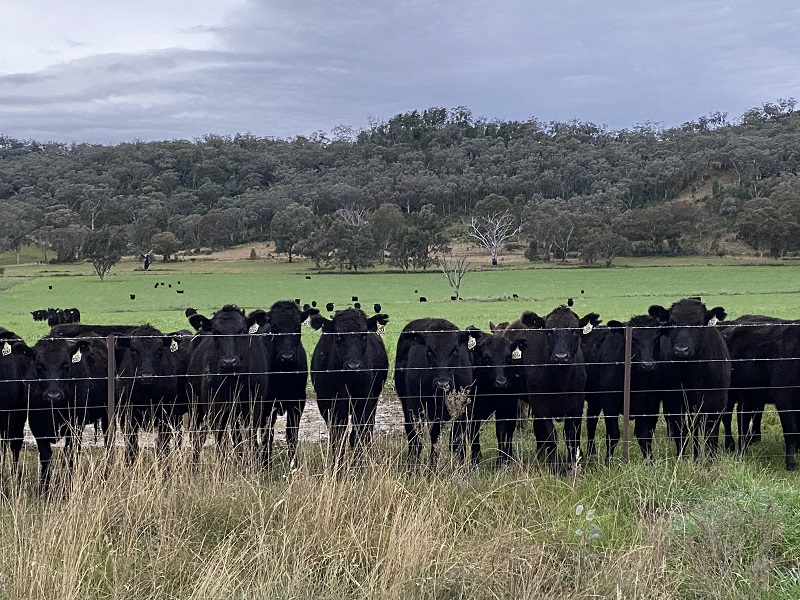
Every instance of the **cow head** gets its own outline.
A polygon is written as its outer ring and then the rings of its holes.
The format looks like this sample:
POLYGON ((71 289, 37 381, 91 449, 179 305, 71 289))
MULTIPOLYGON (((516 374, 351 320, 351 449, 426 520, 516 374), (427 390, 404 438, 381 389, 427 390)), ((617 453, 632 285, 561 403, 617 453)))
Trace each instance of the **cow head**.
MULTIPOLYGON (((660 353, 660 343, 663 331, 659 322, 649 315, 640 315, 632 318, 628 324, 632 327, 631 350, 631 357, 633 368, 638 369, 643 372, 654 372, 660 353)), ((611 319, 607 324, 608 328, 617 334, 624 337, 626 324, 611 319)))
POLYGON ((365 368, 369 334, 376 333, 379 325, 385 325, 389 320, 389 316, 383 313, 367 318, 362 309, 349 308, 335 313, 331 320, 319 314, 312 315, 310 325, 315 329, 321 329, 324 334, 333 336, 335 353, 343 369, 351 371, 358 371, 365 368))
POLYGON ((514 350, 524 344, 524 340, 517 340, 512 343, 507 338, 494 334, 487 334, 474 327, 470 326, 465 329, 470 335, 468 346, 472 365, 475 370, 475 376, 478 382, 479 388, 488 386, 498 390, 505 389, 509 383, 506 369, 511 363, 514 350))
POLYGON ((544 328, 546 332, 546 341, 545 348, 547 360, 555 364, 570 364, 574 362, 580 349, 581 336, 600 323, 600 319, 598 313, 590 313, 580 318, 567 306, 560 306, 544 318, 544 328))
POLYGON ((165 374, 164 366, 168 356, 176 351, 181 340, 180 335, 165 335, 153 326, 146 325, 132 331, 130 335, 117 338, 117 345, 124 351, 120 365, 120 374, 124 377, 135 377, 138 384, 150 385, 156 382, 156 378, 165 374))
POLYGON ((299 354, 304 351, 301 344, 301 326, 308 318, 319 314, 319 309, 308 307, 302 310, 292 301, 278 301, 271 306, 266 316, 267 321, 264 331, 268 336, 271 343, 271 362, 278 365, 282 364, 293 365, 298 359, 299 354))
POLYGON ((715 307, 709 310, 699 298, 694 297, 681 300, 673 304, 669 310, 659 305, 652 305, 648 311, 649 315, 666 327, 672 357, 681 359, 692 358, 697 352, 702 343, 706 327, 715 325, 718 320, 724 320, 727 315, 723 307, 715 307))
POLYGON ((250 346, 250 336, 267 324, 267 313, 262 310, 256 310, 247 315, 243 309, 235 305, 225 305, 213 315, 211 319, 197 313, 186 311, 190 323, 198 332, 213 334, 218 366, 221 372, 234 372, 240 370, 244 358, 250 346))
POLYGON ((12 350, 25 356, 31 361, 27 377, 32 399, 41 399, 45 404, 54 408, 65 408, 74 398, 74 378, 82 376, 85 372, 83 362, 87 353, 91 352, 91 345, 88 339, 69 340, 71 339, 46 337, 39 340, 32 348, 21 342, 14 344, 12 350))
POLYGON ((442 394, 455 390, 455 380, 456 370, 463 367, 469 359, 468 354, 462 354, 469 351, 470 339, 477 340, 477 334, 469 331, 461 331, 454 325, 448 322, 436 324, 430 331, 407 332, 412 335, 414 342, 422 346, 425 350, 426 371, 430 376, 434 394, 442 394))

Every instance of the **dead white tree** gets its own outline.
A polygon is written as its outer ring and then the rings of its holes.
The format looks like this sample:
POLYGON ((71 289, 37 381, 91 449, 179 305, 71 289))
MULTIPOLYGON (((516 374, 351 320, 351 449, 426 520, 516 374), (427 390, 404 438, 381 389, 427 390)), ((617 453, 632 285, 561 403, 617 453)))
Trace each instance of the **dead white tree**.
POLYGON ((436 260, 439 267, 446 278, 453 291, 455 300, 459 298, 459 293, 461 282, 465 274, 470 270, 471 264, 467 262, 466 255, 455 257, 448 253, 439 255, 436 260))
POLYGON ((514 215, 507 209, 496 213, 471 217, 469 235, 477 240, 487 250, 491 253, 492 265, 496 265, 499 250, 504 241, 516 235, 521 231, 521 227, 517 225, 514 215))
POLYGON ((335 214, 342 218, 348 224, 355 227, 361 227, 367 223, 371 214, 368 208, 355 203, 351 203, 337 210, 335 214))

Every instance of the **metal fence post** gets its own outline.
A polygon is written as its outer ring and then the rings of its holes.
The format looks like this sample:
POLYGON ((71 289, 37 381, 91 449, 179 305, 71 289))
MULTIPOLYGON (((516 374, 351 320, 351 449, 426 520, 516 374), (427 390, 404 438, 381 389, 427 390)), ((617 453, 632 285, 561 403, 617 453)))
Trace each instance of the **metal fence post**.
POLYGON ((625 331, 625 351, 624 374, 623 407, 622 446, 622 458, 627 461, 629 457, 630 431, 630 405, 631 383, 632 349, 632 329, 631 325, 627 325, 625 331))

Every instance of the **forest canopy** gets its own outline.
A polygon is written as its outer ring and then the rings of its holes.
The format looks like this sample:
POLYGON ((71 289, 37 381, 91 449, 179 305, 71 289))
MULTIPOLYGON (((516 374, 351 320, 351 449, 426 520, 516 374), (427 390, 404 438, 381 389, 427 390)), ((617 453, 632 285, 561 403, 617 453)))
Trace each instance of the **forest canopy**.
POLYGON ((69 261, 86 258, 84 247, 92 232, 111 227, 125 237, 129 254, 147 253, 158 246, 167 261, 181 249, 220 248, 248 242, 276 240, 283 251, 308 256, 321 268, 359 269, 383 262, 402 269, 426 269, 454 238, 466 240, 473 217, 485 217, 487 206, 501 207, 512 221, 513 243, 524 245, 531 261, 578 257, 588 263, 609 264, 618 254, 722 253, 724 239, 738 239, 758 253, 779 256, 800 250, 800 118, 792 98, 762 105, 731 121, 718 112, 670 129, 651 122, 616 131, 587 122, 491 121, 475 118, 467 108, 414 110, 358 131, 345 127, 307 137, 274 139, 242 134, 156 142, 134 141, 113 146, 56 143, 0 137, 0 251, 18 251, 26 244, 37 245, 44 261, 69 261))

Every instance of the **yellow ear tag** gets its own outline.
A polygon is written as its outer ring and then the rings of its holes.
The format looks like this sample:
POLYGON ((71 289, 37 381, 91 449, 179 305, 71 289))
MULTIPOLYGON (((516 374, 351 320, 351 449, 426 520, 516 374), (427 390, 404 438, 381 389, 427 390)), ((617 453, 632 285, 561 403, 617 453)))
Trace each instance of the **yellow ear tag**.
POLYGON ((174 339, 173 339, 170 344, 170 352, 173 353, 177 351, 179 347, 178 342, 174 339))
POLYGON ((12 350, 11 345, 7 341, 3 344, 2 351, 2 356, 7 356, 11 354, 12 350))
POLYGON ((520 348, 516 348, 515 351, 514 349, 511 356, 513 360, 518 360, 522 358, 522 352, 520 348))
POLYGON ((82 358, 82 354, 79 348, 72 356, 71 358, 71 362, 74 363, 80 363, 82 358))
POLYGON ((593 326, 591 323, 587 323, 583 328, 582 330, 583 334, 589 334, 593 330, 593 326))
POLYGON ((716 316, 712 316, 708 323, 709 326, 716 326, 719 321, 717 317, 716 316))
POLYGON ((471 336, 470 336, 468 340, 467 348, 471 350, 475 348, 477 344, 477 339, 471 336))
POLYGON ((258 323, 254 323, 248 330, 249 335, 250 334, 253 334, 257 332, 259 328, 259 327, 258 323))

